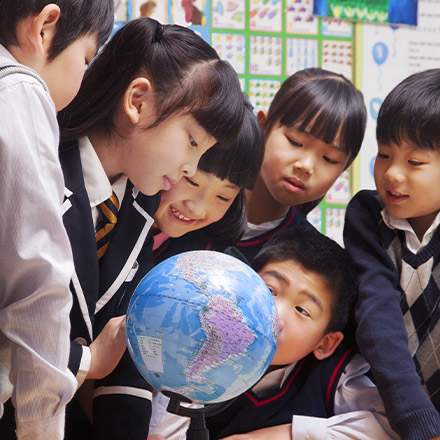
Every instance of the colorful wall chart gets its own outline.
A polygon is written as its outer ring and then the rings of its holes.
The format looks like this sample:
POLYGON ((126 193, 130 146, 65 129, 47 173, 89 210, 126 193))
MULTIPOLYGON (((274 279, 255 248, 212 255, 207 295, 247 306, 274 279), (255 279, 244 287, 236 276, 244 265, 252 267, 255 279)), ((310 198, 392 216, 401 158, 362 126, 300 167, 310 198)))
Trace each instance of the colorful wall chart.
POLYGON ((394 24, 403 24, 417 26, 417 0, 314 0, 313 13, 317 15, 349 20, 394 24))

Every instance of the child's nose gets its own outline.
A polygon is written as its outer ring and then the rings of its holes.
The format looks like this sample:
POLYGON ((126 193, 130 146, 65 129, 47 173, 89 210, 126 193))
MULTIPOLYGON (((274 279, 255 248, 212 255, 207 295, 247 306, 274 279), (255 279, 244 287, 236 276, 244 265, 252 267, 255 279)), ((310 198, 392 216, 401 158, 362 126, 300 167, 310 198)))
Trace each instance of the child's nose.
POLYGON ((192 160, 182 165, 181 170, 182 175, 185 176, 191 177, 195 175, 197 169, 198 161, 199 160, 192 160))
POLYGON ((310 154, 302 154, 294 163, 294 168, 298 169, 305 173, 310 175, 313 173, 314 161, 313 156, 310 154))
POLYGON ((404 181, 404 175, 400 167, 396 164, 391 164, 387 169, 384 174, 384 176, 388 181, 392 182, 396 182, 400 183, 404 181))
POLYGON ((206 214, 204 199, 200 197, 201 198, 194 198, 190 200, 188 200, 184 202, 188 210, 192 215, 193 216, 199 218, 204 218, 206 214))

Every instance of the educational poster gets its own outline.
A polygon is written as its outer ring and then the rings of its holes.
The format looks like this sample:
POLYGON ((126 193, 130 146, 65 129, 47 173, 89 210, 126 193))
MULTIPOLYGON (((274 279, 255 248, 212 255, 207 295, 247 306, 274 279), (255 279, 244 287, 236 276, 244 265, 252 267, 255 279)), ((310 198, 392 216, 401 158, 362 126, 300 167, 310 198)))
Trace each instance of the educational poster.
POLYGON ((352 81, 353 81, 352 73, 353 71, 352 67, 353 53, 353 43, 350 41, 340 41, 324 40, 322 46, 322 68, 340 73, 352 81))
POLYGON ((363 44, 358 51, 359 55, 362 59, 362 81, 361 90, 363 91, 368 112, 368 119, 366 137, 360 153, 359 182, 359 188, 374 188, 373 168, 377 150, 375 137, 376 119, 383 100, 390 90, 406 77, 415 72, 427 69, 440 67, 440 2, 435 0, 419 0, 418 28, 398 27, 363 24, 359 32, 363 44))
POLYGON ((251 102, 252 102, 256 109, 261 110, 267 111, 274 96, 280 87, 282 82, 278 80, 260 79, 250 79, 249 82, 248 92, 247 94, 251 102))
POLYGON ((282 76, 282 37, 263 35, 251 35, 249 41, 249 73, 254 75, 282 76))
POLYGON ((381 23, 382 24, 401 24, 417 26, 417 0, 314 0, 313 13, 317 15, 349 20, 381 23))
POLYGON ((245 30, 245 0, 213 0, 212 7, 212 26, 215 27, 245 30))
POLYGON ((319 55, 318 40, 309 38, 287 38, 286 43, 286 74, 289 76, 293 74, 297 71, 305 68, 318 66, 319 55))
POLYGON ((205 39, 206 41, 210 42, 210 30, 209 26, 211 5, 209 0, 167 0, 167 18, 166 22, 169 23, 177 24, 191 28, 205 39))
POLYGON ((348 171, 344 171, 339 177, 336 181, 332 188, 328 191, 325 198, 327 203, 334 204, 348 204, 351 197, 350 178, 350 174, 348 171))
POLYGON ((300 34, 317 35, 318 31, 318 18, 312 15, 313 0, 286 0, 286 32, 292 34, 300 34))
POLYGON ((212 39, 211 44, 214 47, 221 58, 226 60, 231 63, 235 70, 239 74, 245 74, 245 64, 246 42, 245 35, 241 34, 212 33, 211 38, 212 39))
POLYGON ((145 17, 149 17, 153 18, 162 23, 166 23, 166 0, 133 0, 133 18, 137 18, 141 16, 145 17))
POLYGON ((250 22, 250 30, 255 31, 280 32, 282 31, 282 4, 281 0, 253 0, 249 2, 250 6, 249 16, 250 22))
POLYGON ((343 246, 343 229, 346 209, 327 207, 329 208, 325 208, 325 234, 330 238, 334 240, 342 246, 343 246))

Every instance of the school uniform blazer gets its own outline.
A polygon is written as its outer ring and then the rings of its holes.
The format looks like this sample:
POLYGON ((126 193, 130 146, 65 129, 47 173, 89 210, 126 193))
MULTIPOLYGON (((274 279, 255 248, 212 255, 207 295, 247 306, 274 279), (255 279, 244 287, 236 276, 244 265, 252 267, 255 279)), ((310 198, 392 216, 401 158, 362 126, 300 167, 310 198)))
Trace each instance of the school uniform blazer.
POLYGON ((65 199, 63 205, 63 219, 72 247, 75 269, 71 283, 71 288, 73 295, 73 305, 71 313, 71 347, 69 367, 74 374, 78 372, 82 355, 82 344, 90 345, 111 317, 123 314, 126 311, 118 309, 121 298, 126 292, 128 283, 134 278, 138 267, 137 258, 140 251, 144 247, 148 232, 153 222, 153 215, 157 209, 160 201, 159 195, 149 197, 142 194, 128 181, 126 190, 118 215, 118 222, 115 226, 109 246, 99 268, 98 264, 95 231, 91 214, 89 198, 86 191, 77 141, 61 143, 59 153, 65 181, 65 199))

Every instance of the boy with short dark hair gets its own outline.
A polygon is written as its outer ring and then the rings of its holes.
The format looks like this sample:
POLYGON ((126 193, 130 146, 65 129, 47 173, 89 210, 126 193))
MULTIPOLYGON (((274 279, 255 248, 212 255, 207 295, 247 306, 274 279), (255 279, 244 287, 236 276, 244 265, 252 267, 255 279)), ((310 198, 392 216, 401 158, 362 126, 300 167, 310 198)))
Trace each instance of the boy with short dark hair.
POLYGON ((379 111, 377 122, 378 151, 374 168, 374 175, 377 191, 364 190, 356 194, 348 206, 344 231, 345 246, 357 263, 359 270, 359 296, 355 310, 358 327, 356 336, 360 351, 370 364, 379 391, 382 397, 392 427, 403 439, 424 440, 440 437, 440 289, 440 231, 438 227, 440 220, 440 68, 415 73, 401 82, 386 97, 379 111))
MULTIPOLYGON (((58 157, 59 131, 55 113, 66 106, 77 93, 87 64, 110 33, 113 25, 113 0, 79 1, 63 0, 0 0, 0 159, 2 166, 0 181, 0 290, 0 417, 3 412, 3 404, 11 395, 16 412, 17 438, 48 439, 62 439, 64 428, 64 408, 76 389, 77 382, 67 368, 69 353, 69 316, 72 300, 69 288, 73 267, 70 245, 62 220, 61 205, 63 198, 63 177, 58 157)), ((2 439, 8 437, 2 426, 2 439)))
POLYGON ((388 424, 380 398, 374 385, 365 374, 370 368, 349 343, 341 343, 352 305, 356 295, 357 283, 355 267, 348 253, 335 242, 313 229, 300 227, 283 231, 271 238, 254 259, 252 265, 266 283, 273 294, 278 311, 280 330, 276 351, 269 370, 252 389, 238 397, 234 403, 218 415, 207 418, 211 439, 271 439, 282 440, 315 438, 320 439, 335 439, 358 438, 376 440, 398 438, 388 424))

